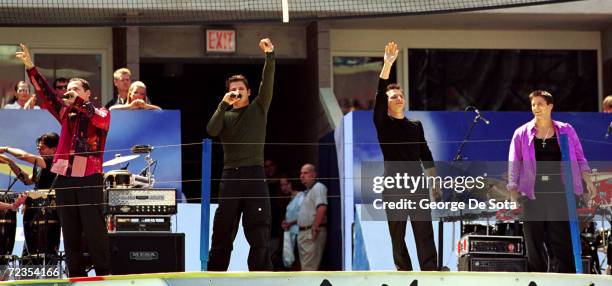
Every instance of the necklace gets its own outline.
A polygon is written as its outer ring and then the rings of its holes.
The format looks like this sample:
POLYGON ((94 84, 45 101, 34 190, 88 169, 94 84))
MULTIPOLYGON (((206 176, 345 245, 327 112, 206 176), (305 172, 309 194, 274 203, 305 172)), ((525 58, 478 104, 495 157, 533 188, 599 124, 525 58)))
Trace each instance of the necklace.
POLYGON ((543 139, 542 140, 542 148, 545 148, 546 146, 546 140, 548 136, 550 130, 550 126, 547 130, 547 131, 543 139))

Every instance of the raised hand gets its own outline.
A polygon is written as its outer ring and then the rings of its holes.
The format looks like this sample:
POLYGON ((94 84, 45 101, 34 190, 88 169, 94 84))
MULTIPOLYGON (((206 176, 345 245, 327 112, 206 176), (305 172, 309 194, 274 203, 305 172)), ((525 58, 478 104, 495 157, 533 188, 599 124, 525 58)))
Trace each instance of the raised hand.
POLYGON ((384 61, 387 63, 388 63, 392 64, 397 58, 399 51, 396 43, 392 42, 389 42, 385 47, 384 61))
POLYGON ((20 206, 26 201, 27 195, 23 193, 21 194, 20 194, 12 205, 13 210, 17 209, 20 206))
POLYGON ((141 99, 134 99, 130 104, 131 108, 134 109, 143 109, 145 106, 145 101, 141 99))
POLYGON ((36 95, 34 94, 32 94, 30 98, 26 103, 24 106, 24 109, 34 109, 36 105, 36 95))
POLYGON ((75 93, 77 92, 70 90, 72 91, 67 91, 62 97, 62 99, 64 103, 66 106, 70 106, 73 105, 76 99, 77 96, 78 98, 78 93, 75 93))
POLYGON ((263 38, 265 39, 261 39, 259 45, 260 49, 266 53, 269 53, 274 51, 274 46, 269 38, 263 38))
POLYGON ((16 52, 16 57, 22 61, 27 69, 30 69, 34 67, 34 64, 31 57, 29 50, 25 44, 21 43, 20 46, 22 51, 20 52, 16 52))
POLYGON ((235 96, 235 92, 231 91, 230 91, 226 93, 223 98, 223 101, 229 104, 230 105, 232 105, 238 101, 239 101, 240 98, 237 96, 235 96))
POLYGON ((0 153, 0 164, 9 164, 11 161, 11 159, 4 155, 1 155, 0 153))

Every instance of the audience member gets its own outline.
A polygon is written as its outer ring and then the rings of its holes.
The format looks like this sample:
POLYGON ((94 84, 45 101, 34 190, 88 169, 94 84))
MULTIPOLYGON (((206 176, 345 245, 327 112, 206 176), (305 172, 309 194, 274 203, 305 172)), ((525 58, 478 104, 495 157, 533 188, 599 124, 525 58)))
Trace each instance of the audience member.
POLYGON ((304 197, 298 214, 298 218, 297 222, 299 227, 298 242, 299 253, 302 270, 307 271, 318 271, 326 242, 327 236, 326 221, 327 223, 327 187, 321 183, 317 181, 316 167, 312 164, 306 164, 301 168, 300 179, 302 183, 306 188, 304 197))

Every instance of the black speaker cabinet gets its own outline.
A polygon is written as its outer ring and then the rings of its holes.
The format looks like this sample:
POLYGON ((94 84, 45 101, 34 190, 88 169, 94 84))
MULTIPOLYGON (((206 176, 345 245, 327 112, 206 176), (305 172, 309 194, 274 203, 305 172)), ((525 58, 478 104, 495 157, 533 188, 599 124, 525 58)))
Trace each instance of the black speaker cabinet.
POLYGON ((170 272, 183 272, 185 269, 185 240, 184 233, 108 233, 109 237, 111 256, 111 273, 117 275, 124 274, 157 273, 170 272))
POLYGON ((466 255, 459 258, 459 271, 495 272, 527 272, 527 261, 525 257, 481 257, 466 255))
POLYGON ((582 256, 582 262, 583 274, 595 274, 597 273, 592 273, 591 268, 592 260, 590 256, 582 256))

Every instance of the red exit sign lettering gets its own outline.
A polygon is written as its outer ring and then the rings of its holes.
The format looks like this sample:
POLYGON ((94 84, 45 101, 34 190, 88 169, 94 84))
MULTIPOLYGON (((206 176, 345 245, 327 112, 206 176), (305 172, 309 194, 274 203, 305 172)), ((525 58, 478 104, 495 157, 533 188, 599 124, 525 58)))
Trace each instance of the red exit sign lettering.
POLYGON ((206 30, 206 52, 236 52, 236 30, 206 30))

